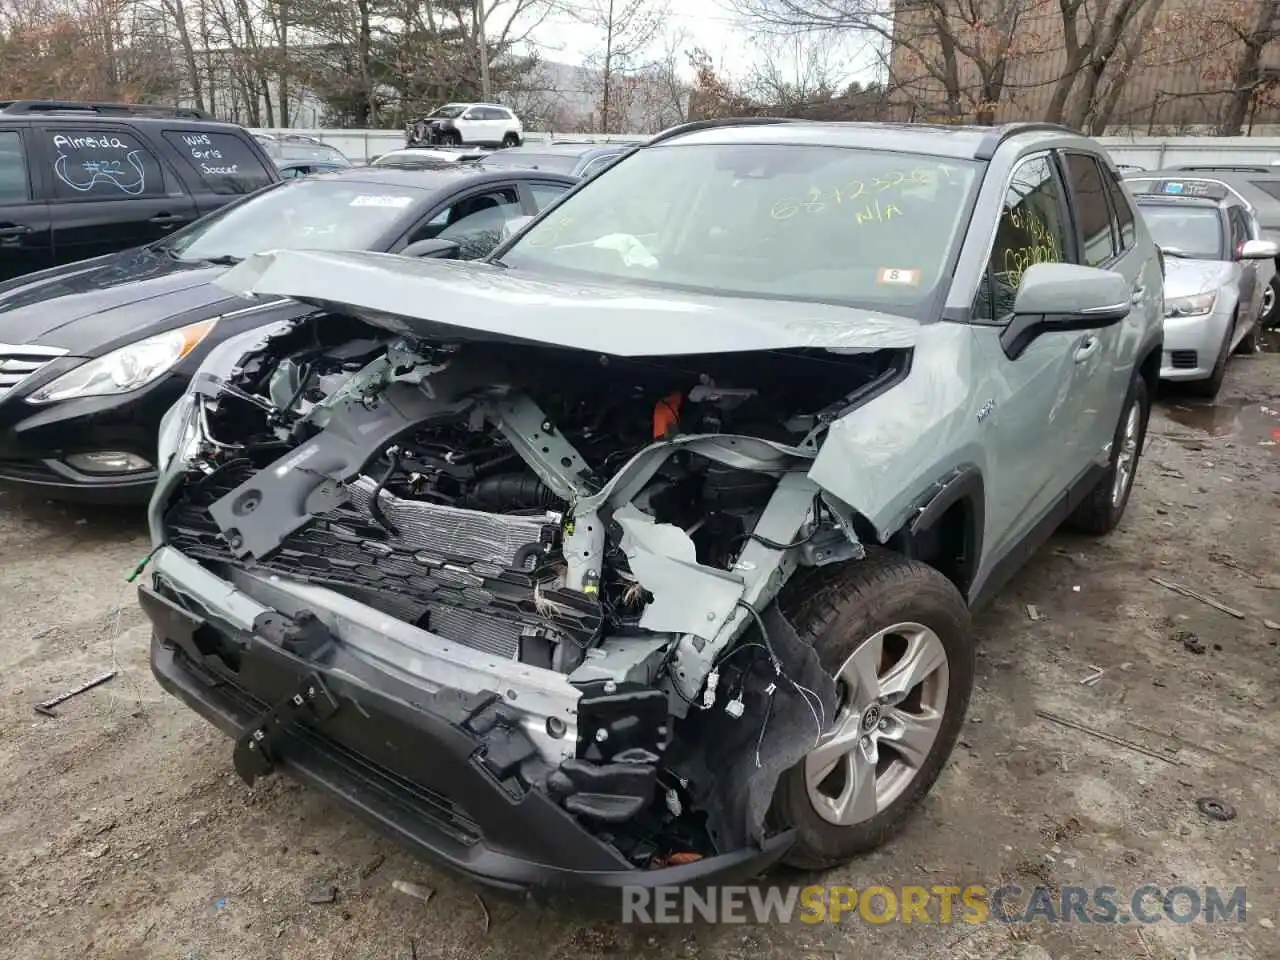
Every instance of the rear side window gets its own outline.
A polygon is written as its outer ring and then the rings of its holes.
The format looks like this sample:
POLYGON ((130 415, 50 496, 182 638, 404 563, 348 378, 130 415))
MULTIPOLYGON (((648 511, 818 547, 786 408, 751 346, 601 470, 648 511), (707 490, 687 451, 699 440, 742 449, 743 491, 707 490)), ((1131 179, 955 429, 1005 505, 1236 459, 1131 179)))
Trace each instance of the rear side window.
POLYGON ((1136 219, 1133 207, 1121 184, 1113 177, 1106 175, 1105 180, 1108 192, 1111 198, 1113 210, 1117 221, 1120 246, 1122 251, 1131 249, 1136 241, 1136 219))
POLYGON ((124 130, 83 128, 57 128, 44 131, 49 140, 49 155, 53 157, 54 193, 57 199, 123 200, 167 195, 164 178, 159 162, 136 136, 124 130))
POLYGON ((16 132, 0 132, 0 204, 20 204, 29 200, 27 167, 21 135, 16 132))
POLYGON ((1116 254, 1113 242, 1110 213, 1104 179, 1097 163, 1092 157, 1079 154, 1067 154, 1065 158, 1070 190, 1074 203, 1075 217, 1079 226, 1083 245, 1082 262, 1090 266, 1099 266, 1111 260, 1116 254))
POLYGON ((249 193, 272 182, 272 177, 246 141, 232 134, 196 131, 167 131, 163 134, 171 146, 178 151, 197 173, 205 187, 214 193, 224 195, 249 193))

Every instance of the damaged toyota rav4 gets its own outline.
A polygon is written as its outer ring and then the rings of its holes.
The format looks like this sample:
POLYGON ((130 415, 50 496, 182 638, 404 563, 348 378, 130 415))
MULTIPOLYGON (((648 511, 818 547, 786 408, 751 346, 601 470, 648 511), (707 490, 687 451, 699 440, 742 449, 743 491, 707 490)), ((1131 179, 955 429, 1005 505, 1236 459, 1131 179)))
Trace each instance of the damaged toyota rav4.
POLYGON ((243 296, 296 298, 312 312, 220 344, 161 426, 161 479, 149 513, 155 547, 139 598, 154 627, 152 668, 163 686, 234 738, 233 765, 247 782, 281 769, 328 790, 411 846, 475 878, 510 888, 696 883, 753 876, 776 862, 827 869, 883 842, 934 783, 954 746, 974 681, 972 614, 1060 523, 1101 535, 1119 523, 1133 483, 1161 352, 1162 273, 1151 241, 1102 149, 1068 129, 1039 125, 971 129, 740 121, 691 124, 668 132, 568 194, 482 262, 411 260, 384 254, 282 251, 249 258, 219 281, 243 296))

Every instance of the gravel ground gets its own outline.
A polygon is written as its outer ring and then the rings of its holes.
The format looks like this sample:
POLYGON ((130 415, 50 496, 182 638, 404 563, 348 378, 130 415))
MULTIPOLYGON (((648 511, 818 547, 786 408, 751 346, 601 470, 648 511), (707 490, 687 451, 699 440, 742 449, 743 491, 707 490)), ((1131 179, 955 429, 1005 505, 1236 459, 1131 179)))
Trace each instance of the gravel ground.
POLYGON ((1280 354, 1234 360, 1221 401, 1209 408, 1177 395, 1162 397, 1126 521, 1107 541, 1056 537, 981 618, 978 684, 960 747, 929 799, 894 843, 825 879, 832 883, 1063 886, 1247 886, 1245 923, 1124 925, 868 924, 636 927, 585 916, 569 907, 497 898, 412 858, 316 793, 275 777, 249 790, 231 772, 229 743, 159 690, 147 670, 148 635, 124 578, 149 549, 140 514, 60 505, 0 494, 0 844, 0 953, 13 958, 226 958, 683 957, 1108 958, 1280 958, 1279 649, 1280 583, 1277 470, 1280 455, 1280 354), (117 679, 64 705, 55 720, 34 714, 31 705, 114 666, 117 679), (1187 585, 1242 612, 1241 620, 1154 583, 1152 575, 1187 585), (1195 806, 1202 796, 1220 797, 1239 811, 1230 823, 1208 819, 1195 806), (1121 739, 1126 745, 1044 720, 1042 710, 1121 739), (392 888, 401 879, 435 891, 427 904, 392 888), (310 903, 316 889, 337 888, 334 902, 310 903), (1094 686, 1079 683, 1096 668, 1106 671, 1094 686))

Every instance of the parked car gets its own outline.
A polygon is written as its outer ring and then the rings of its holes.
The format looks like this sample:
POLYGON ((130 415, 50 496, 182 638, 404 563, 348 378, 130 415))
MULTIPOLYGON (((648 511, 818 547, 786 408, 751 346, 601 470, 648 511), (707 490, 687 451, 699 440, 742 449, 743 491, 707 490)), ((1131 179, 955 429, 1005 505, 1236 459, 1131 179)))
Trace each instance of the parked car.
POLYGON ((299 163, 322 164, 330 168, 347 167, 352 165, 350 159, 335 147, 304 135, 277 135, 262 143, 266 152, 278 166, 287 163, 299 163))
POLYGON ((222 340, 297 310, 295 304, 247 304, 211 282, 231 266, 256 251, 280 247, 341 248, 466 258, 484 255, 499 241, 505 220, 537 212, 576 181, 556 174, 519 171, 496 173, 460 167, 430 172, 358 168, 277 184, 222 210, 155 244, 0 284, 0 483, 37 490, 56 499, 145 502, 156 477, 156 433, 162 413, 178 398, 201 359, 222 340))
POLYGON ((161 426, 162 477, 150 507, 156 550, 139 598, 153 625, 152 668, 162 686, 235 738, 234 766, 248 782, 281 768, 319 785, 422 851, 475 877, 509 887, 661 885, 748 876, 780 859, 807 869, 831 868, 883 842, 936 781, 962 726, 975 674, 971 616, 1062 522, 1097 536, 1117 527, 1130 497, 1162 355, 1162 279, 1156 247, 1100 145, 1066 128, 1043 124, 957 128, 742 120, 699 122, 671 129, 574 189, 484 260, 452 264, 345 252, 277 251, 256 256, 218 281, 238 294, 305 300, 314 312, 221 344, 161 426))
POLYGON ((526 168, 556 171, 579 177, 591 176, 600 172, 636 146, 632 143, 597 144, 591 143, 553 143, 516 147, 491 153, 481 158, 481 164, 488 169, 526 168))
POLYGON ((348 163, 339 164, 326 161, 308 160, 282 160, 276 162, 280 174, 283 179, 289 179, 321 173, 336 172, 352 165, 348 163))
POLYGON ((199 111, 150 106, 66 101, 0 100, 0 281, 156 241, 234 199, 280 179, 261 146, 243 127, 212 121, 199 111))
POLYGON ((1183 382, 1193 391, 1210 398, 1217 396, 1225 376, 1228 359, 1233 352, 1252 353, 1257 349, 1257 336, 1266 293, 1270 292, 1280 245, 1261 238, 1261 230, 1249 206, 1223 184, 1180 177, 1173 180, 1143 181, 1135 185, 1139 210, 1165 258, 1165 293, 1164 350, 1160 375, 1162 379, 1183 382))
POLYGON ((406 132, 406 146, 468 146, 481 145, 508 147, 519 146, 524 140, 523 124, 511 109, 498 104, 476 103, 448 103, 422 117, 409 122, 406 132))
MULTIPOLYGON (((1280 243, 1280 169, 1263 165, 1189 165, 1185 168, 1148 171, 1140 175, 1125 177, 1131 188, 1138 182, 1150 183, 1184 179, 1193 173, 1196 180, 1216 182, 1226 187, 1250 207, 1261 228, 1262 238, 1280 243)), ((1260 322, 1264 329, 1280 326, 1280 276, 1274 276, 1265 294, 1260 322)))
POLYGON ((433 148, 412 147, 387 152, 378 156, 370 161, 370 166, 379 167, 392 167, 404 169, 430 169, 443 165, 483 159, 489 155, 489 151, 473 148, 451 148, 447 147, 433 148))

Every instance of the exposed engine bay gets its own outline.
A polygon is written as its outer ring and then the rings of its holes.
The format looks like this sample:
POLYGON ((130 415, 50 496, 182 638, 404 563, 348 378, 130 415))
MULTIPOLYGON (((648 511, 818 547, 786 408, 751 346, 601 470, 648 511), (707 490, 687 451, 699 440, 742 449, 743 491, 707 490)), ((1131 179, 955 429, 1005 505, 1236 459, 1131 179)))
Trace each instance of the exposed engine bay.
MULTIPOLYGON (((229 378, 196 377, 190 428, 178 448, 185 480, 169 492, 163 522, 167 543, 215 572, 243 571, 326 588, 444 640, 514 663, 564 676, 583 693, 573 717, 531 730, 541 766, 526 764, 520 774, 528 788, 548 791, 637 861, 675 850, 714 851, 759 838, 773 783, 820 738, 836 710, 835 685, 773 603, 794 569, 861 558, 850 509, 825 494, 806 474, 831 422, 903 373, 907 354, 894 349, 842 354, 818 350, 630 359, 494 339, 426 340, 336 314, 318 313, 293 322, 241 358, 229 378)), ((503 707, 518 712, 522 702, 513 688, 503 707)))

